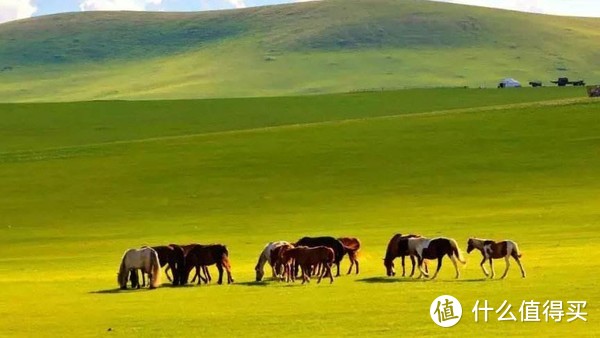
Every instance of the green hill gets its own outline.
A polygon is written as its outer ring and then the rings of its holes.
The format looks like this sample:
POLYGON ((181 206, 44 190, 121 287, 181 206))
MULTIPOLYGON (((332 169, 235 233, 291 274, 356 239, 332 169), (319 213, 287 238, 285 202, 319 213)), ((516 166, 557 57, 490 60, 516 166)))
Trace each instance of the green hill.
POLYGON ((501 77, 514 77, 525 82, 531 80, 548 80, 561 76, 583 78, 589 82, 600 81, 600 70, 594 67, 600 57, 596 42, 600 40, 600 20, 538 15, 426 1, 400 0, 330 0, 325 1, 222 11, 191 13, 102 12, 71 13, 34 18, 0 25, 0 101, 189 98, 279 95, 336 92, 381 88, 456 86, 494 86, 501 77))

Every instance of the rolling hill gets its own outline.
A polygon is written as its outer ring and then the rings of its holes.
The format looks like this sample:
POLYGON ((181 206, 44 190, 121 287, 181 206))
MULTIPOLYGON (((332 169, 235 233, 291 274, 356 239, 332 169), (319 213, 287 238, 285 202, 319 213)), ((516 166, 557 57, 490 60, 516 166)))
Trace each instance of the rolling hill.
POLYGON ((600 56, 596 41, 600 41, 600 20, 539 15, 418 0, 328 0, 323 1, 223 11, 188 13, 105 12, 70 13, 33 18, 0 25, 0 101, 63 101, 101 99, 163 99, 261 96, 322 93, 389 88, 457 86, 494 86, 499 78, 510 76, 523 80, 548 80, 561 76, 583 78, 589 82, 600 81, 600 69, 594 68, 600 56))

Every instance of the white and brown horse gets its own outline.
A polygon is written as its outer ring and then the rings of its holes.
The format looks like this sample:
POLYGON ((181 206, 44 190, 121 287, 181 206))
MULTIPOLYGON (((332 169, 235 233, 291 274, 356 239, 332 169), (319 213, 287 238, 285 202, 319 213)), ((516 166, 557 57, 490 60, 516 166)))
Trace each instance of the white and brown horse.
POLYGON ((272 271, 272 276, 275 280, 281 272, 277 270, 277 257, 271 254, 275 249, 284 245, 288 245, 291 243, 284 241, 277 241, 275 242, 271 242, 266 245, 259 256, 258 261, 255 267, 256 277, 257 282, 261 281, 264 276, 264 265, 268 262, 271 267, 272 271))
POLYGON ((408 250, 410 254, 414 254, 418 260, 418 266, 421 273, 419 277, 429 276, 428 272, 423 270, 423 263, 425 259, 432 260, 436 258, 438 262, 436 272, 431 278, 432 279, 436 278, 442 265, 442 258, 447 255, 451 260, 455 268, 456 274, 455 278, 460 278, 460 273, 456 261, 466 264, 466 261, 464 260, 457 243, 454 239, 441 237, 431 239, 420 237, 422 238, 408 238, 408 250))
POLYGON ((140 249, 130 249, 125 252, 122 258, 118 274, 118 282, 121 289, 126 289, 128 280, 131 272, 140 269, 144 278, 144 274, 149 274, 149 287, 152 289, 158 287, 160 283, 160 263, 158 255, 156 251, 149 247, 144 247, 140 249))
POLYGON ((510 265, 510 257, 513 257, 519 266, 521 271, 522 277, 525 278, 526 274, 524 269, 520 261, 521 254, 516 243, 512 241, 508 240, 497 242, 490 240, 474 238, 469 238, 467 244, 467 253, 469 253, 475 249, 477 249, 483 254, 483 259, 480 264, 481 267, 486 277, 494 278, 495 274, 493 263, 493 259, 499 259, 504 258, 506 263, 506 268, 504 273, 501 278, 506 278, 510 265), (490 262, 491 275, 486 269, 484 265, 487 259, 490 262))

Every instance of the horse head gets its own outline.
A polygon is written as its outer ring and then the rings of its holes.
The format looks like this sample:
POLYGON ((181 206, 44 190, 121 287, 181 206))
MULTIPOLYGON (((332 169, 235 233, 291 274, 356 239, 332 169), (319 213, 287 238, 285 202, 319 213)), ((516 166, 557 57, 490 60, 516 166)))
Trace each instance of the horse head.
POLYGON ((473 238, 469 238, 467 244, 467 250, 466 250, 468 254, 475 249, 474 242, 473 238))

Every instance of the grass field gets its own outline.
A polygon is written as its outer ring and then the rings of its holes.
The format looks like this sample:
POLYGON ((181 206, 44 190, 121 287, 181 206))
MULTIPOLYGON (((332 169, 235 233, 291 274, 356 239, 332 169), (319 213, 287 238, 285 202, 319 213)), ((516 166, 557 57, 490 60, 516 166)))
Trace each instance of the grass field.
POLYGON ((378 88, 386 89, 460 86, 495 88, 501 79, 513 76, 524 83, 539 79, 546 84, 560 76, 600 83, 600 72, 594 67, 599 57, 597 43, 600 39, 600 19, 547 16, 419 0, 329 0, 224 11, 189 13, 91 12, 62 14, 0 24, 0 102, 93 100, 98 99, 164 99, 273 96, 341 92, 378 88))
MULTIPOLYGON (((182 101, 0 104, 0 336, 307 336, 427 336, 596 337, 599 330, 598 247, 600 224, 600 102, 586 98, 582 89, 511 90, 438 89, 300 97, 182 101), (454 280, 450 261, 446 261, 438 280, 428 281, 385 277, 382 259, 387 241, 395 232, 454 237, 465 250, 468 236, 515 240, 519 243, 528 277, 522 280, 514 264, 507 280, 483 281, 477 252, 470 254, 460 280, 454 280), (126 248, 169 243, 222 242, 229 246, 236 284, 119 292, 115 279, 120 258, 126 248), (273 240, 296 240, 303 235, 352 235, 362 239, 361 275, 340 277, 332 284, 288 285, 276 282, 254 283, 253 267, 264 244, 273 240), (522 300, 588 300, 588 323, 498 323, 494 314, 490 323, 475 323, 471 309, 478 298, 498 307, 505 299, 512 303, 515 316, 522 300), (435 326, 427 314, 432 300, 443 294, 453 295, 463 303, 463 320, 450 330, 435 326)), ((495 271, 502 272, 504 262, 497 262, 495 271)))

